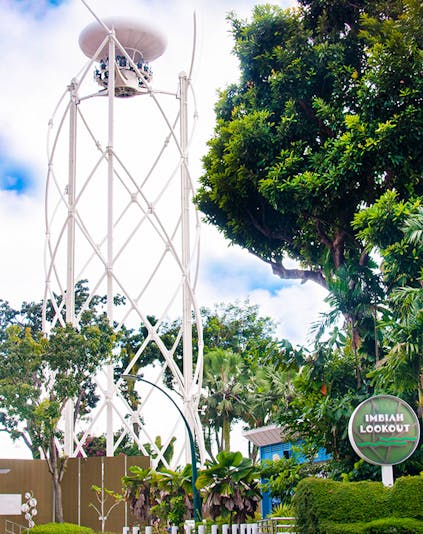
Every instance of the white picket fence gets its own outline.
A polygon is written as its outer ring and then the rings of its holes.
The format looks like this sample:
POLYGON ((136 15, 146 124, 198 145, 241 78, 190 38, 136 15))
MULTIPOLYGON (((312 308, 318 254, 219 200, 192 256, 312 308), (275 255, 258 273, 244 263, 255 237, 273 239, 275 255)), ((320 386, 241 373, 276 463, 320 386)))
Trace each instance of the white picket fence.
MULTIPOLYGON (((258 521, 257 523, 239 524, 227 525, 229 524, 205 526, 207 525, 198 525, 196 530, 193 525, 193 522, 189 522, 185 525, 183 534, 298 534, 295 529, 295 517, 276 517, 258 521)), ((29 528, 8 520, 5 520, 5 534, 22 534, 31 533, 29 528)), ((122 534, 153 534, 153 530, 151 526, 147 526, 143 529, 137 526, 131 527, 123 527, 122 534)), ((178 527, 172 526, 170 534, 178 534, 178 527)))
MULTIPOLYGON (((207 526, 199 524, 195 529, 191 521, 184 526, 184 534, 297 534, 295 528, 295 517, 277 517, 263 520, 256 523, 240 524, 227 525, 229 524, 207 526)), ((153 530, 151 526, 146 526, 143 533, 139 527, 123 527, 122 534, 153 534, 153 530)), ((180 529, 173 525, 170 530, 170 534, 178 534, 180 529)))

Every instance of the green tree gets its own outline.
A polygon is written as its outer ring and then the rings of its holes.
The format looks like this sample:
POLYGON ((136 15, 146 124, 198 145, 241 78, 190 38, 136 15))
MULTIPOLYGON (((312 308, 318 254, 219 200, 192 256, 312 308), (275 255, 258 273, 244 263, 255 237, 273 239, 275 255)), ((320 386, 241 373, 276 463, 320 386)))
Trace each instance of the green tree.
POLYGON ((376 247, 381 257, 381 266, 388 293, 387 307, 388 311, 378 325, 383 332, 383 357, 378 364, 378 368, 372 375, 378 388, 387 392, 405 396, 417 409, 419 415, 423 420, 423 242, 423 210, 420 202, 407 202, 399 201, 394 193, 383 196, 374 206, 367 209, 355 220, 361 234, 367 241, 369 247, 376 247))
MULTIPOLYGON (((233 14, 229 15, 241 72, 240 81, 221 92, 216 108, 216 128, 204 161, 204 172, 196 201, 209 223, 216 225, 230 241, 244 247, 270 265, 274 273, 282 278, 316 282, 328 289, 331 312, 323 321, 313 348, 290 362, 297 373, 276 419, 290 432, 326 448, 338 459, 347 458, 346 466, 351 467, 354 457, 346 436, 346 424, 354 407, 375 389, 369 375, 379 360, 383 362, 389 348, 383 338, 389 332, 380 325, 380 318, 390 312, 385 293, 390 291, 387 278, 379 275, 369 238, 358 225, 359 217, 389 195, 396 194, 396 202, 418 202, 423 193, 422 167, 423 83, 422 77, 423 7, 418 0, 395 0, 388 2, 361 0, 357 2, 302 0, 300 9, 285 11, 273 6, 256 6, 250 21, 240 20, 233 14), (289 258, 297 260, 297 266, 289 269, 284 261, 289 258)), ((398 259, 404 262, 417 256, 412 246, 397 247, 398 259)), ((383 265, 395 276, 411 272, 404 264, 387 262, 383 265)), ((419 266, 414 261, 414 279, 418 278, 419 266)), ((373 225, 375 233, 383 218, 373 225)))
MULTIPOLYGON (((421 176, 423 123, 421 62, 422 54, 422 4, 417 0, 398 0, 386 3, 364 0, 354 3, 343 0, 327 3, 311 0, 304 0, 304 9, 285 10, 269 5, 255 7, 251 21, 240 20, 233 13, 229 17, 235 42, 234 51, 239 60, 241 72, 240 81, 221 92, 216 108, 216 128, 204 161, 205 170, 197 197, 197 203, 208 222, 218 227, 230 241, 244 247, 270 265, 276 275, 288 279, 311 280, 327 287, 336 278, 341 267, 354 266, 347 272, 354 273, 369 264, 369 255, 364 242, 356 236, 353 225, 354 216, 366 205, 372 205, 386 191, 395 189, 400 199, 420 196, 423 192, 421 176), (289 268, 283 263, 286 258, 296 258, 299 267, 289 268)), ((355 281, 354 277, 347 281, 351 288, 355 281)))
POLYGON ((383 281, 387 295, 391 293, 395 288, 407 286, 414 287, 420 287, 423 267, 420 253, 421 249, 418 232, 414 233, 411 225, 408 236, 406 228, 407 221, 413 221, 418 218, 422 203, 422 198, 404 200, 400 199, 398 193, 394 191, 389 191, 383 195, 371 206, 363 210, 355 216, 354 226, 358 236, 365 244, 368 251, 376 251, 380 259, 380 268, 383 275, 383 281), (415 236, 414 240, 409 238, 415 236))
POLYGON ((263 481, 261 485, 262 490, 267 491, 272 495, 272 498, 279 498, 282 505, 291 505, 291 501, 297 484, 301 479, 311 476, 321 476, 325 474, 325 466, 314 463, 312 458, 308 459, 303 456, 302 460, 298 462, 298 458, 292 456, 289 458, 283 458, 273 461, 264 461, 261 468, 260 475, 263 481))
POLYGON ((261 498, 259 487, 259 472, 250 459, 243 458, 241 452, 230 452, 222 451, 216 456, 216 461, 207 463, 204 469, 200 471, 197 481, 197 488, 204 491, 204 510, 214 520, 218 518, 227 519, 231 522, 245 523, 248 517, 253 518, 261 498))
MULTIPOLYGON (((262 402, 258 402, 253 393, 255 386, 253 378, 263 375, 262 371, 263 367, 277 369, 281 361, 280 354, 284 349, 275 334, 276 325, 270 318, 261 316, 257 305, 252 305, 247 301, 241 302, 216 304, 213 308, 201 308, 205 359, 204 368, 204 384, 207 394, 201 404, 202 420, 204 426, 206 446, 210 457, 214 458, 213 445, 217 444, 217 450, 230 449, 230 432, 234 422, 243 420, 248 427, 259 426, 267 419, 262 402)), ((180 319, 168 325, 163 325, 162 332, 166 337, 166 342, 173 346, 180 328, 180 319)), ((178 346, 175 356, 178 365, 182 366, 182 354, 178 346)), ((167 386, 172 387, 172 378, 169 372, 166 379, 167 386)), ((194 330, 193 337, 193 348, 197 346, 196 338, 197 334, 194 330)), ((251 452, 251 458, 255 458, 257 452, 254 448, 251 452)), ((264 387, 262 378, 260 388, 264 387)))
MULTIPOLYGON (((244 388, 244 394, 245 400, 243 403, 244 409, 242 415, 242 419, 245 424, 244 430, 254 429, 276 423, 276 420, 280 404, 288 397, 292 395, 292 380, 295 375, 294 369, 282 368, 277 369, 272 365, 265 365, 249 376, 247 387, 244 388)), ((250 441, 248 444, 248 456, 253 462, 257 462, 259 458, 259 448, 250 441)), ((286 341, 280 344, 289 350, 288 347, 293 347, 286 341)), ((279 365, 280 368, 283 361, 281 357, 279 365)))
POLYGON ((100 366, 111 358, 114 334, 104 317, 102 326, 88 322, 81 325, 79 331, 70 325, 54 328, 48 338, 40 333, 33 334, 29 327, 23 328, 17 325, 6 328, 4 339, 0 343, 0 422, 1 430, 8 432, 14 440, 22 438, 36 459, 41 451, 46 460, 51 477, 54 491, 56 518, 57 522, 63 522, 63 514, 61 484, 68 457, 63 456, 57 447, 56 440, 63 438, 58 425, 65 403, 71 399, 77 399, 75 406, 75 416, 86 409, 82 402, 85 389, 100 366))
MULTIPOLYGON (((43 302, 22 302, 19 307, 14 308, 6 301, 0 300, 0 341, 5 340, 7 327, 15 325, 23 329, 29 329, 31 335, 37 338, 43 330, 42 319, 43 302)), ((100 330, 110 331, 108 322, 105 318, 105 312, 106 296, 92 295, 88 302, 90 292, 86 280, 80 280, 75 285, 75 313, 81 326, 97 325, 100 330), (84 304, 88 305, 83 309, 84 304)), ((82 416, 95 407, 99 399, 92 377, 87 376, 76 400, 77 404, 75 413, 82 416)), ((125 354, 125 345, 128 335, 128 331, 124 326, 115 342, 121 347, 122 359, 125 354)), ((54 313, 49 300, 46 304, 46 320, 52 320, 54 313)), ((123 303, 123 298, 117 295, 114 299, 116 305, 123 303)), ((63 322, 65 320, 65 307, 61 310, 63 322)), ((61 304, 62 298, 56 295, 56 301, 61 304)))
POLYGON ((290 392, 286 397, 281 399, 278 413, 276 417, 287 438, 294 442, 301 438, 315 452, 323 446, 333 457, 335 461, 344 461, 346 466, 353 461, 353 452, 347 437, 348 420, 355 407, 369 394, 365 386, 357 390, 355 371, 355 358, 351 350, 331 350, 325 343, 305 357, 303 363, 292 380, 290 392))
MULTIPOLYGON (((357 349, 345 325, 339 327, 334 322, 339 315, 341 306, 348 305, 349 299, 353 301, 352 310, 361 305, 371 311, 371 288, 364 286, 364 292, 350 291, 340 285, 328 297, 333 309, 319 326, 316 342, 312 350, 287 360, 287 365, 299 370, 291 382, 292 387, 283 400, 277 419, 291 438, 300 437, 308 443, 323 446, 334 456, 329 470, 334 477, 346 472, 351 479, 379 477, 379 472, 357 461, 347 438, 348 420, 354 408, 372 393, 389 393, 405 398, 421 415, 422 383, 422 342, 423 336, 422 295, 423 251, 421 239, 422 222, 420 201, 399 201, 396 192, 387 192, 374 205, 356 215, 355 226, 369 252, 380 258, 380 283, 385 293, 382 304, 375 307, 372 327, 369 320, 369 340, 363 339, 363 346, 359 348, 364 354, 374 354, 368 349, 362 350, 366 343, 378 343, 376 366, 373 358, 362 358, 360 369, 361 381, 357 382, 357 349)), ((418 473, 422 468, 421 457, 417 454, 396 469, 406 474, 418 473)))
POLYGON ((216 304, 213 308, 202 308, 201 312, 203 325, 203 335, 205 350, 207 352, 218 349, 227 350, 240 355, 244 361, 253 371, 265 364, 278 365, 280 352, 279 341, 275 335, 276 325, 270 317, 260 315, 258 306, 250 304, 248 299, 242 302, 216 304))
MULTIPOLYGON (((200 309, 203 331, 204 354, 217 349, 227 350, 240 355, 246 364, 254 370, 266 363, 272 363, 277 366, 279 359, 279 341, 275 334, 276 326, 270 317, 264 317, 259 314, 259 307, 246 300, 242 302, 216 304, 211 308, 204 307, 200 309)), ((177 339, 181 324, 181 318, 171 323, 163 324, 160 331, 165 340, 166 346, 172 347, 177 339)), ((182 346, 180 342, 175 351, 175 361, 182 370, 182 346)), ((193 336, 193 358, 197 358, 197 333, 194 327, 193 336)), ((171 387, 172 378, 169 371, 166 376, 166 384, 171 387)))

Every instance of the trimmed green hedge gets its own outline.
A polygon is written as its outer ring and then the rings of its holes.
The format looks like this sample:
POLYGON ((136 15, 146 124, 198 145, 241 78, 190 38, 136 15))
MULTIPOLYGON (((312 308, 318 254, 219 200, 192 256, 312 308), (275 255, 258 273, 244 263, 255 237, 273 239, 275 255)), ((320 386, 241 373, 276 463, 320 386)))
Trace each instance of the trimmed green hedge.
POLYGON ((423 476, 410 476, 398 478, 394 485, 390 491, 390 500, 392 511, 392 515, 398 517, 411 517, 417 519, 423 520, 423 476))
POLYGON ((397 518, 392 517, 384 519, 380 519, 366 523, 352 523, 348 524, 342 523, 333 523, 329 522, 324 524, 324 530, 325 534, 423 534, 423 522, 415 519, 407 518, 397 518))
POLYGON ((315 478, 303 479, 298 485, 293 500, 298 530, 305 534, 320 534, 325 532, 321 527, 322 522, 337 522, 341 523, 360 522, 366 522, 385 517, 391 516, 388 500, 388 490, 379 482, 342 483, 329 480, 315 478))
POLYGON ((94 530, 88 527, 79 526, 74 524, 68 523, 49 523, 33 527, 30 531, 31 534, 95 534, 94 530))
POLYGON ((298 485, 293 500, 298 530, 303 534, 368 533, 423 533, 423 495, 423 477, 402 477, 397 480, 393 488, 385 488, 381 482, 337 482, 330 480, 314 478, 303 479, 298 485), (399 518, 410 519, 412 523, 400 520, 399 518), (375 520, 382 520, 381 525, 375 520))

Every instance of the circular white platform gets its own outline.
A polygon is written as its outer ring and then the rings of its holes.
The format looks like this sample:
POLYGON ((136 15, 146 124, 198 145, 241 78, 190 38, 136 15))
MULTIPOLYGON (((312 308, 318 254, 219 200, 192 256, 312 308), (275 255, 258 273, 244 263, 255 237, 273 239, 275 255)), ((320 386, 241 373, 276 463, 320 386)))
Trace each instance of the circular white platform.
MULTIPOLYGON (((135 63, 140 61, 147 62, 151 61, 162 55, 166 48, 167 44, 167 39, 162 33, 150 24, 140 22, 129 18, 114 17, 103 19, 104 24, 110 29, 114 29, 117 39, 122 45, 135 63)), ((99 23, 96 21, 85 28, 81 33, 79 39, 79 46, 87 57, 91 58, 95 55, 98 48, 108 34, 107 30, 99 23)), ((108 56, 108 44, 106 43, 96 56, 97 60, 104 59, 108 56)), ((116 54, 119 55, 119 49, 116 47, 116 54)))

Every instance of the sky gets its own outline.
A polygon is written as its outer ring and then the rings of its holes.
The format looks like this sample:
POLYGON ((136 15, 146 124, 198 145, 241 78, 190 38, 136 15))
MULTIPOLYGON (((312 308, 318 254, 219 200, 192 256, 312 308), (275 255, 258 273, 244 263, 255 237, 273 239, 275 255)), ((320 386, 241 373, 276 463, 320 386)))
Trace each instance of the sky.
MULTIPOLYGON (((167 51, 154 64, 155 80, 163 86, 176 83, 179 72, 190 69, 194 12, 197 23, 196 61, 193 76, 199 117, 194 148, 190 153, 191 172, 195 180, 202 173, 201 158, 206 152, 206 141, 213 135, 214 121, 213 106, 217 98, 217 91, 238 79, 238 63, 231 52, 233 44, 226 16, 231 11, 244 18, 250 17, 255 1, 243 0, 118 0, 1 0, 0 5, 0 45, 2 81, 0 87, 0 247, 2 251, 0 263, 0 298, 18 307, 22 301, 41 300, 45 283, 44 260, 44 210, 47 167, 46 139, 49 120, 56 104, 72 79, 88 61, 78 46, 79 33, 94 20, 86 5, 101 18, 112 15, 125 16, 151 21, 166 35, 168 43, 167 51)), ((324 290, 315 284, 281 280, 272 274, 270 267, 244 250, 227 242, 215 228, 203 224, 201 231, 201 254, 197 298, 199 305, 211 307, 215 304, 249 300, 251 304, 257 304, 262 315, 269 316, 276 322, 278 335, 298 344, 306 342, 310 326, 324 309, 324 290)), ((4 444, 0 451, 0 457, 25 457, 25 447, 16 444, 12 446, 3 438, 4 444)), ((127 130, 136 139, 138 129, 146 126, 128 118, 127 130)), ((294 6, 294 0, 282 0, 278 4, 283 7, 294 6)), ((148 128, 154 134, 154 123, 149 123, 148 128)))

